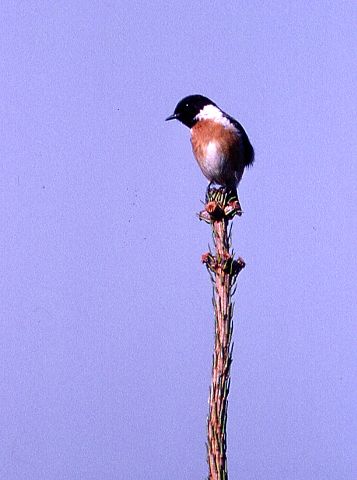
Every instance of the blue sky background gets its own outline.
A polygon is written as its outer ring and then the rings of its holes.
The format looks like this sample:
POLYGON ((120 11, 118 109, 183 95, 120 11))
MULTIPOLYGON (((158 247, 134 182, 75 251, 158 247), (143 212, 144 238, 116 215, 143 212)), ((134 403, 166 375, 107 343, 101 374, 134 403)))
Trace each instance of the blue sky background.
POLYGON ((234 224, 234 248, 248 263, 239 278, 235 319, 235 344, 228 424, 229 469, 232 480, 353 480, 357 473, 353 439, 356 429, 356 321, 356 94, 355 45, 356 3, 347 1, 151 2, 125 1, 51 2, 29 1, 2 1, 0 20, 0 211, 1 215, 0 284, 0 479, 13 480, 201 479, 205 477, 205 423, 213 341, 213 320, 210 282, 199 260, 211 238, 208 226, 196 220, 207 183, 192 158, 187 128, 163 121, 183 95, 199 93, 209 96, 246 127, 256 151, 256 166, 245 174, 239 190, 245 215, 234 224))

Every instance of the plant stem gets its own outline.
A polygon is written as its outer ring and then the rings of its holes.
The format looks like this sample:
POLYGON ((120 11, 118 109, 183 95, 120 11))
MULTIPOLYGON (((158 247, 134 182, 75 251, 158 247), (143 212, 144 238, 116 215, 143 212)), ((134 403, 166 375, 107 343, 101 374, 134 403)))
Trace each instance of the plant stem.
POLYGON ((206 265, 210 273, 213 284, 213 302, 215 318, 215 337, 212 370, 212 377, 209 398, 209 410, 207 424, 207 458, 209 469, 209 480, 228 480, 226 448, 227 450, 226 435, 228 397, 230 385, 230 368, 232 360, 233 305, 231 300, 236 278, 244 264, 242 259, 234 260, 233 254, 230 250, 230 236, 228 232, 229 221, 237 214, 241 213, 239 204, 236 199, 231 199, 225 191, 219 190, 211 190, 208 195, 205 211, 200 214, 200 218, 211 224, 212 228, 215 250, 214 256, 210 253, 203 255, 202 260, 206 265))

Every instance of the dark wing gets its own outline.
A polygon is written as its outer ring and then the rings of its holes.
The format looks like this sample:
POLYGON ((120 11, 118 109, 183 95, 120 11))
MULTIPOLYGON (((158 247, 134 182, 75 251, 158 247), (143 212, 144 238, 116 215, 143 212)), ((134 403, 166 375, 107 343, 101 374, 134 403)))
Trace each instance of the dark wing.
POLYGON ((240 135, 241 139, 241 145, 243 150, 243 154, 244 166, 248 167, 252 165, 254 161, 254 151, 253 147, 250 142, 248 136, 243 127, 239 122, 229 115, 225 113, 225 115, 238 131, 240 135))

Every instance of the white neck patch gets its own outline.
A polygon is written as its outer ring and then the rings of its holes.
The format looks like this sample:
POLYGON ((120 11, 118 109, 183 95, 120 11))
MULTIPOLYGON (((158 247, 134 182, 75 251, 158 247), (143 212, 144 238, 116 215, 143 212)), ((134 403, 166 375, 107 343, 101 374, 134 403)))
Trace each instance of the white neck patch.
POLYGON ((219 108, 215 106, 210 104, 211 105, 207 105, 196 115, 195 119, 200 120, 211 120, 216 122, 222 125, 226 128, 234 128, 234 127, 230 121, 224 116, 222 112, 219 108))

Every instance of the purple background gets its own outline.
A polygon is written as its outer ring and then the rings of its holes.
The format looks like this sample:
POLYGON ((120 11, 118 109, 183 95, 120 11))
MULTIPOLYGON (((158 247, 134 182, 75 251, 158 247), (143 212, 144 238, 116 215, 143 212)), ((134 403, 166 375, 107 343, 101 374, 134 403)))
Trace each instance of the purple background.
POLYGON ((210 240, 210 229, 195 218, 207 184, 192 157, 187 128, 163 121, 181 97, 191 93, 205 93, 244 124, 256 149, 256 164, 243 178, 239 194, 246 214, 234 224, 234 248, 248 262, 239 279, 235 320, 235 344, 228 426, 229 467, 231 479, 298 480, 351 480, 356 478, 356 457, 353 444, 356 399, 353 391, 356 360, 353 329, 355 317, 356 162, 354 37, 357 5, 353 1, 147 2, 128 1, 50 2, 28 1, 2 1, 0 26, 1 290, 0 354, 0 478, 8 480, 97 479, 201 479, 205 477, 205 425, 213 336, 211 286, 200 258, 210 240))

